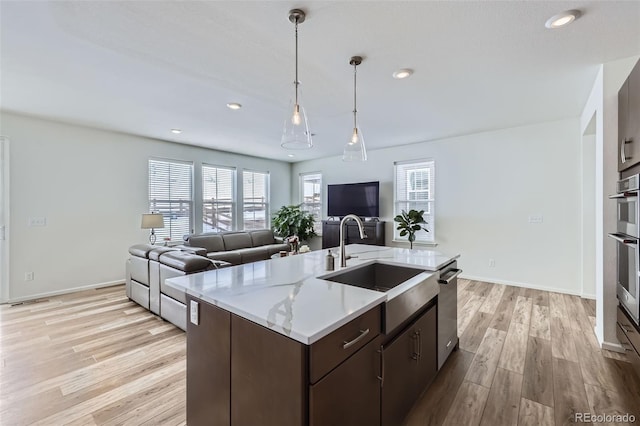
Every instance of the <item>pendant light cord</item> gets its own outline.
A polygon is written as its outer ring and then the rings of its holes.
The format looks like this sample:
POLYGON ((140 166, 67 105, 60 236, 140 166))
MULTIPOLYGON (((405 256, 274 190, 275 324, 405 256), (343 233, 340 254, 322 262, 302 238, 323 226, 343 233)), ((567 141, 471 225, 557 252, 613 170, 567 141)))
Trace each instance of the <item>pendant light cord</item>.
POLYGON ((295 21, 295 83, 294 81, 295 87, 295 104, 298 105, 298 83, 299 85, 298 76, 298 18, 296 18, 295 21))
POLYGON ((354 64, 354 111, 353 109, 354 117, 354 129, 357 128, 357 117, 356 119, 357 113, 357 64, 354 64))

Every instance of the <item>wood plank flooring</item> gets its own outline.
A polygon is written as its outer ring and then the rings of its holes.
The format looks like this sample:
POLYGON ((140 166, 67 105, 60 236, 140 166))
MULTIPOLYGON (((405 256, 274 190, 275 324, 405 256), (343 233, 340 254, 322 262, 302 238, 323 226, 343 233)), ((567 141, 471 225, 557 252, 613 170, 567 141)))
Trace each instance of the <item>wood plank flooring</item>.
POLYGON ((405 420, 405 426, 441 425, 558 425, 573 424, 574 413, 607 414, 611 415, 632 413, 640 424, 640 374, 625 355, 602 350, 598 347, 593 330, 595 302, 574 296, 509 286, 489 284, 459 279, 458 300, 460 349, 452 354, 430 388, 426 391, 405 420))
MULTIPOLYGON (((572 423, 573 413, 612 414, 633 413, 640 423, 640 376, 625 355, 598 349, 593 332, 595 304, 574 296, 460 279, 458 300, 460 349, 454 353, 403 423, 407 426, 430 425, 560 425, 572 423)), ((35 303, 0 307, 0 425, 185 425, 185 387, 186 334, 127 299, 122 285, 49 298, 35 303)))
POLYGON ((184 332, 128 300, 122 285, 48 298, 43 301, 13 306, 0 304, 0 424, 4 426, 23 425, 186 425, 186 336, 184 332))

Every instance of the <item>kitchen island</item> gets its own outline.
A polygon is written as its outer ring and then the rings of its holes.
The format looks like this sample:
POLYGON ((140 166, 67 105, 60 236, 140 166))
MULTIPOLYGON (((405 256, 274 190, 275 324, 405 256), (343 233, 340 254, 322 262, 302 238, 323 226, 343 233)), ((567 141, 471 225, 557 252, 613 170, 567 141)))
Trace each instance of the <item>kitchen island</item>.
POLYGON ((352 245, 347 247, 347 254, 358 257, 349 259, 345 268, 336 267, 334 273, 325 271, 326 250, 236 266, 167 280, 168 284, 187 293, 189 315, 187 331, 187 420, 190 425, 207 424, 386 424, 407 412, 408 391, 415 399, 437 373, 436 322, 439 269, 458 257, 443 255, 434 251, 352 245), (414 269, 414 275, 385 292, 335 282, 341 273, 381 263, 385 268, 414 269), (412 307, 411 315, 385 329, 386 308, 419 286, 424 302, 412 307), (398 387, 402 388, 404 397, 398 399, 398 387))

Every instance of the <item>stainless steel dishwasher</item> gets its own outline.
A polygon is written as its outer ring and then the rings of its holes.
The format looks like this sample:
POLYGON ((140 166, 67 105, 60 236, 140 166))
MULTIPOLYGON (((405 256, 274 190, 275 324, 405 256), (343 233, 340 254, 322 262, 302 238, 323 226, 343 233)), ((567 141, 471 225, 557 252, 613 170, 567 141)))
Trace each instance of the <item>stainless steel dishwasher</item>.
POLYGON ((438 304, 438 370, 440 370, 448 357, 453 350, 458 347, 459 342, 457 334, 457 277, 463 271, 457 268, 457 262, 455 260, 439 269, 440 277, 438 281, 439 285, 438 304))

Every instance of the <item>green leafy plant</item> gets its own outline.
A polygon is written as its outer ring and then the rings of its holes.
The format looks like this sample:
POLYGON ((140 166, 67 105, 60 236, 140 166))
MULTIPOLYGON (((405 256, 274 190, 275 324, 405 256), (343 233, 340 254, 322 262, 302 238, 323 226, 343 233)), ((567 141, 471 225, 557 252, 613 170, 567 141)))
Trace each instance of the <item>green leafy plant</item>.
POLYGON ((423 217, 424 213, 424 209, 419 211, 413 209, 406 213, 403 209, 401 214, 396 216, 393 221, 398 222, 396 229, 401 231, 399 236, 403 237, 408 236, 408 240, 410 243, 410 249, 412 249, 416 237, 415 233, 423 229, 427 232, 429 230, 422 226, 423 224, 427 224, 423 217))
POLYGON ((272 229, 277 236, 286 237, 296 235, 302 240, 308 241, 317 234, 314 229, 314 218, 312 214, 301 210, 301 205, 296 205, 282 206, 274 215, 272 221, 272 229))

